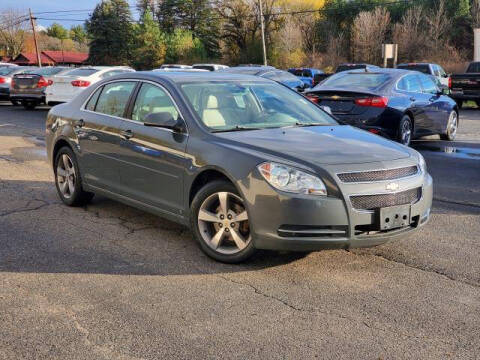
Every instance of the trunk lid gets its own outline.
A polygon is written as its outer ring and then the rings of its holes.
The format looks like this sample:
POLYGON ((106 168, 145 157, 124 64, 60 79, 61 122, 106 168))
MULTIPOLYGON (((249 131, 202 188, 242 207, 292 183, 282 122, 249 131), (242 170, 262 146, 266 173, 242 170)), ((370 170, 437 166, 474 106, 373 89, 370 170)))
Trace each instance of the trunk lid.
POLYGON ((379 96, 372 93, 366 92, 353 92, 349 91, 327 90, 323 90, 321 91, 313 91, 308 93, 309 96, 315 96, 318 100, 318 105, 323 106, 329 106, 333 114, 344 115, 346 114, 351 115, 360 115, 369 109, 365 106, 360 106, 355 103, 355 100, 379 96))

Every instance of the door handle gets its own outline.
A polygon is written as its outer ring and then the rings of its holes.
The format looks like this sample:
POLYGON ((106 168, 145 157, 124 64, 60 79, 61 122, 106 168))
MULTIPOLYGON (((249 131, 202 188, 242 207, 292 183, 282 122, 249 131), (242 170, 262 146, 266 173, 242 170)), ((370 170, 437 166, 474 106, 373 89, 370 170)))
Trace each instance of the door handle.
POLYGON ((74 121, 74 127, 78 128, 82 128, 85 124, 84 120, 82 119, 74 121))
POLYGON ((131 130, 122 130, 120 133, 124 138, 128 140, 128 139, 132 138, 134 134, 133 133, 131 130))

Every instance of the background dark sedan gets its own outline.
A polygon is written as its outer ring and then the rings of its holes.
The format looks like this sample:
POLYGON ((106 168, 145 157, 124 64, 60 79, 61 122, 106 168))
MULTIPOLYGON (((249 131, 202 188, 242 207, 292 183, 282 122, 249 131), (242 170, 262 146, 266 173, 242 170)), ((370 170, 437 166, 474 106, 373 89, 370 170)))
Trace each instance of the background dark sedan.
POLYGON ((455 140, 458 124, 458 111, 457 104, 440 90, 431 77, 418 72, 392 69, 378 69, 372 71, 358 70, 342 72, 334 75, 306 93, 309 98, 320 105, 329 107, 337 118, 344 122, 383 136, 396 140, 405 145, 409 145, 412 139, 423 135, 439 134, 443 140, 455 140))
POLYGON ((277 82, 297 91, 302 92, 309 87, 301 79, 294 75, 286 71, 280 70, 270 66, 240 66, 236 67, 233 67, 226 69, 220 71, 225 72, 238 74, 251 75, 257 76, 269 79, 277 82))

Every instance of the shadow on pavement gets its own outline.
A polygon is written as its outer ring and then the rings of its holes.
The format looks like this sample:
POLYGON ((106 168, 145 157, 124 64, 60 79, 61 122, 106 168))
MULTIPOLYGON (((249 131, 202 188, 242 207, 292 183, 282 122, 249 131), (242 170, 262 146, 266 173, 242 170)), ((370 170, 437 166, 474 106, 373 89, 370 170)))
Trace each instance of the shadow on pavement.
POLYGON ((210 259, 203 254, 193 238, 189 230, 182 226, 133 208, 102 197, 95 197, 91 204, 83 208, 71 208, 64 205, 58 200, 53 183, 37 181, 0 181, 0 271, 8 272, 55 273, 81 273, 123 275, 175 275, 221 273, 252 271, 284 265, 305 257, 307 253, 283 253, 268 251, 261 251, 247 263, 235 265, 221 264, 210 259))

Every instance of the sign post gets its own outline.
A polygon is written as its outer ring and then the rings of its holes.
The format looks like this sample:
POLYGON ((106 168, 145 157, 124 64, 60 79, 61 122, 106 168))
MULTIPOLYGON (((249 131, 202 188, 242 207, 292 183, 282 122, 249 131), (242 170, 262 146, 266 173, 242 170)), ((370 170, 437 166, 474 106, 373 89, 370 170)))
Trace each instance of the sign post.
POLYGON ((385 69, 388 65, 388 59, 393 59, 393 67, 395 68, 397 64, 398 54, 398 44, 382 44, 382 56, 384 60, 384 67, 385 69))

